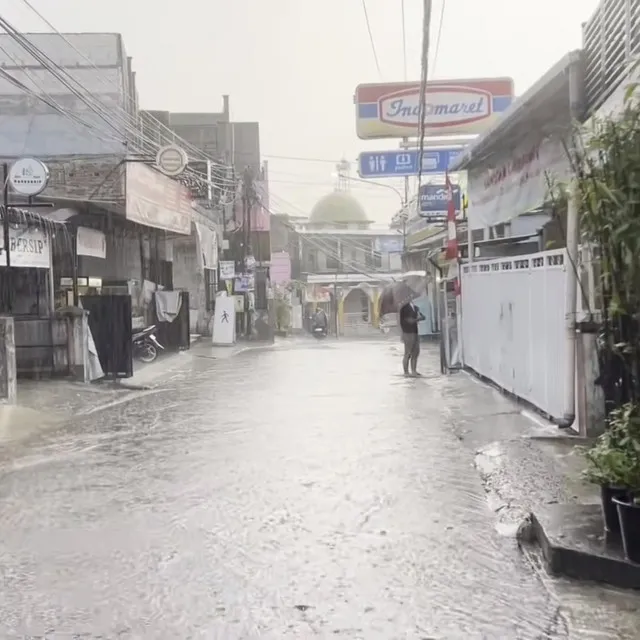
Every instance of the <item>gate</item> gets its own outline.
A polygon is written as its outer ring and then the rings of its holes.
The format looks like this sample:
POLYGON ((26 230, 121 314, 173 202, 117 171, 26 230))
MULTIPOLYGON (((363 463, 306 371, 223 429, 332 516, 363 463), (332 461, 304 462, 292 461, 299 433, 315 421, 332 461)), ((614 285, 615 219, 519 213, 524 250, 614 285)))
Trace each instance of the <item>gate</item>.
POLYGON ((156 335, 160 343, 169 351, 186 350, 190 348, 190 303, 188 291, 180 291, 181 305, 178 314, 172 322, 165 322, 158 319, 154 296, 154 323, 156 326, 156 335))
POLYGON ((133 376, 132 337, 132 304, 130 295, 89 295, 81 298, 83 308, 89 312, 88 322, 91 330, 100 362, 106 377, 117 378, 127 378, 133 376))

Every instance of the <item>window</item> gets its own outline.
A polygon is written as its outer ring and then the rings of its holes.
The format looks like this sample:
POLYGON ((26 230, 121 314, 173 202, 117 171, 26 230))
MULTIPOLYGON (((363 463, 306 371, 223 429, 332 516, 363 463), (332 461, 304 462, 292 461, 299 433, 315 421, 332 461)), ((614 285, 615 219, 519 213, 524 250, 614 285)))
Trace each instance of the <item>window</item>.
POLYGON ((308 271, 313 272, 317 270, 317 250, 309 250, 307 258, 307 267, 308 271))
POLYGON ((205 293, 206 311, 213 311, 215 307, 215 302, 217 286, 217 269, 204 268, 205 286, 205 293))
POLYGON ((327 270, 333 271, 337 271, 339 268, 339 261, 336 254, 331 253, 326 253, 326 266, 327 270))

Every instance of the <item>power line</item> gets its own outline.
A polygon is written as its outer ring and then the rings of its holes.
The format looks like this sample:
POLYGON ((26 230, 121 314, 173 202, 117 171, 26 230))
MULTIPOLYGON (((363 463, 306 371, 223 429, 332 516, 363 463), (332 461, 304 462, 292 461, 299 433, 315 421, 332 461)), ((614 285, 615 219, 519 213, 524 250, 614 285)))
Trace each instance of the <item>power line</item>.
POLYGON ((309 157, 297 157, 293 156, 273 155, 263 154, 263 157, 269 159, 276 159, 307 162, 324 163, 336 164, 341 160, 333 159, 325 159, 309 157))
POLYGON ((441 0, 441 8, 439 20, 439 25, 437 35, 432 68, 432 76, 434 76, 437 62, 443 26, 445 10, 446 8, 446 0, 441 0))
POLYGON ((430 39, 430 29, 432 6, 432 0, 424 0, 423 8, 423 31, 421 61, 421 77, 419 107, 419 141, 418 164, 418 192, 420 191, 422 175, 422 160, 424 149, 425 136, 426 102, 426 98, 428 71, 428 59, 430 39))
MULTIPOLYGON (((167 142, 173 142, 178 144, 184 149, 191 152, 190 154, 194 160, 202 160, 224 168, 229 169, 227 165, 207 157, 202 151, 179 136, 165 125, 147 112, 144 117, 153 123, 158 130, 168 132, 167 142)), ((33 12, 72 49, 93 67, 98 72, 95 77, 106 86, 115 87, 119 94, 122 88, 113 81, 109 82, 103 77, 99 70, 90 58, 76 47, 48 20, 37 10, 29 0, 21 1, 33 12)), ((156 150, 164 146, 144 136, 134 125, 134 137, 155 146, 156 150)), ((137 114, 138 106, 136 100, 130 95, 126 94, 124 96, 129 102, 133 109, 137 114)), ((130 127, 129 121, 133 115, 117 104, 116 108, 124 114, 130 127)), ((49 59, 51 63, 66 73, 64 69, 49 59)))
POLYGON ((401 9, 402 31, 402 36, 403 58, 404 77, 405 83, 407 80, 407 57, 406 34, 405 6, 405 0, 401 0, 401 9))
POLYGON ((367 28, 374 59, 379 76, 382 77, 382 75, 374 40, 369 19, 368 11, 366 4, 366 0, 362 0, 362 5, 364 13, 367 28))

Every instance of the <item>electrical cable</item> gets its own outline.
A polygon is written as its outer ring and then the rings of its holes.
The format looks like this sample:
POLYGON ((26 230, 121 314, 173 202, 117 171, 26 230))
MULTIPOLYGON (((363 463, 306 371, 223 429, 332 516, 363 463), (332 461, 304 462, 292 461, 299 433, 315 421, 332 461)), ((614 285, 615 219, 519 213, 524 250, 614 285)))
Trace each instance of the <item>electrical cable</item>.
POLYGON ((382 75, 373 35, 370 23, 366 2, 366 0, 362 0, 362 5, 366 23, 368 33, 373 55, 378 74, 381 79, 382 75))
POLYGON ((423 33, 421 59, 421 76, 420 87, 419 110, 419 124, 418 177, 418 193, 420 192, 422 176, 422 159, 424 150, 425 134, 426 128, 425 124, 426 114, 426 98, 428 71, 428 62, 432 0, 424 0, 423 33))
POLYGON ((401 0, 401 9, 402 31, 402 38, 403 58, 404 80, 406 83, 407 79, 407 57, 406 34, 406 30, 405 7, 405 0, 401 0))
MULTIPOLYGON (((80 88, 86 90, 88 98, 93 99, 92 95, 87 91, 85 87, 36 47, 22 34, 5 20, 0 17, 0 22, 10 36, 37 60, 65 86, 84 102, 93 111, 97 113, 108 123, 114 123, 114 114, 96 111, 105 105, 101 103, 90 105, 85 96, 79 95, 69 84, 68 80, 76 83, 80 88), (59 72, 64 73, 68 78, 62 78, 59 72), (54 70, 53 65, 58 71, 54 70)), ((127 142, 137 139, 145 146, 139 147, 143 155, 150 152, 154 154, 163 146, 145 136, 130 120, 132 116, 119 105, 116 105, 116 115, 118 110, 124 114, 124 119, 118 114, 119 123, 130 135, 132 139, 127 142)), ((22 0, 33 11, 71 47, 98 71, 96 77, 104 84, 104 79, 99 70, 87 56, 80 51, 32 6, 27 0, 22 0)), ((208 158, 193 146, 183 140, 164 125, 156 121, 159 126, 169 131, 173 139, 179 139, 185 148, 196 152, 196 159, 201 158, 215 166, 231 169, 228 166, 208 158)), ((212 182, 210 185, 208 181, 193 174, 193 177, 201 183, 218 188, 222 184, 228 184, 235 188, 237 184, 230 180, 220 177, 218 184, 212 182)), ((187 167, 186 173, 190 173, 192 167, 187 167)), ((113 84, 118 92, 120 92, 120 88, 113 84)), ((117 133, 123 133, 115 126, 117 133)), ((127 95, 126 98, 132 101, 132 97, 127 95)), ((156 120, 151 115, 149 119, 156 120)))
MULTIPOLYGON (((340 256, 334 246, 321 238, 314 238, 312 241, 310 236, 302 233, 294 226, 287 222, 280 220, 283 225, 292 230, 300 237, 304 237, 305 241, 326 252, 336 259, 340 262, 345 264, 349 263, 340 256)), ((343 246, 369 251, 374 255, 382 255, 382 252, 375 252, 372 247, 361 245, 352 239, 340 235, 334 234, 343 246)), ((387 273, 389 272, 371 267, 361 262, 356 261, 349 264, 359 264, 370 272, 379 273, 387 273)), ((281 198, 271 193, 270 196, 277 200, 281 198)), ((265 209, 271 213, 271 211, 262 205, 265 209)))
MULTIPOLYGON (((179 144, 185 151, 190 150, 194 159, 199 159, 205 161, 209 161, 220 166, 227 166, 206 156, 202 151, 179 136, 168 127, 158 120, 147 111, 145 114, 145 118, 151 121, 160 130, 164 130, 169 134, 169 138, 175 140, 180 140, 179 144)), ((38 10, 33 5, 29 0, 21 0, 27 7, 55 33, 72 49, 94 68, 98 72, 100 71, 89 57, 81 51, 63 34, 38 10)), ((114 82, 108 83, 100 72, 95 77, 106 86, 110 86, 116 89, 118 94, 120 94, 121 88, 114 82)), ((134 111, 138 111, 138 105, 134 98, 129 95, 124 95, 125 99, 128 100, 134 111)), ((118 106, 124 113, 130 116, 130 113, 118 106)), ((165 145, 159 143, 158 149, 165 145)))
POLYGON ((446 8, 446 0, 441 0, 442 3, 441 8, 439 20, 439 24, 436 41, 432 66, 432 76, 434 76, 437 62, 443 26, 445 10, 446 8))

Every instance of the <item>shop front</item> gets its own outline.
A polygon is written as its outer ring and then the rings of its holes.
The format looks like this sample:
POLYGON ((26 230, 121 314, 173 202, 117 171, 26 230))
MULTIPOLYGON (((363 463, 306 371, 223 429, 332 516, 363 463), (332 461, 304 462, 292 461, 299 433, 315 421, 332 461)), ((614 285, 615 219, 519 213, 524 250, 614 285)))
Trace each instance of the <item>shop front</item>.
POLYGON ((53 296, 50 278, 51 257, 50 244, 50 234, 44 225, 11 224, 9 230, 9 256, 10 268, 7 268, 7 255, 4 244, 4 236, 0 234, 0 302, 2 313, 24 317, 46 317, 53 309, 53 296))

